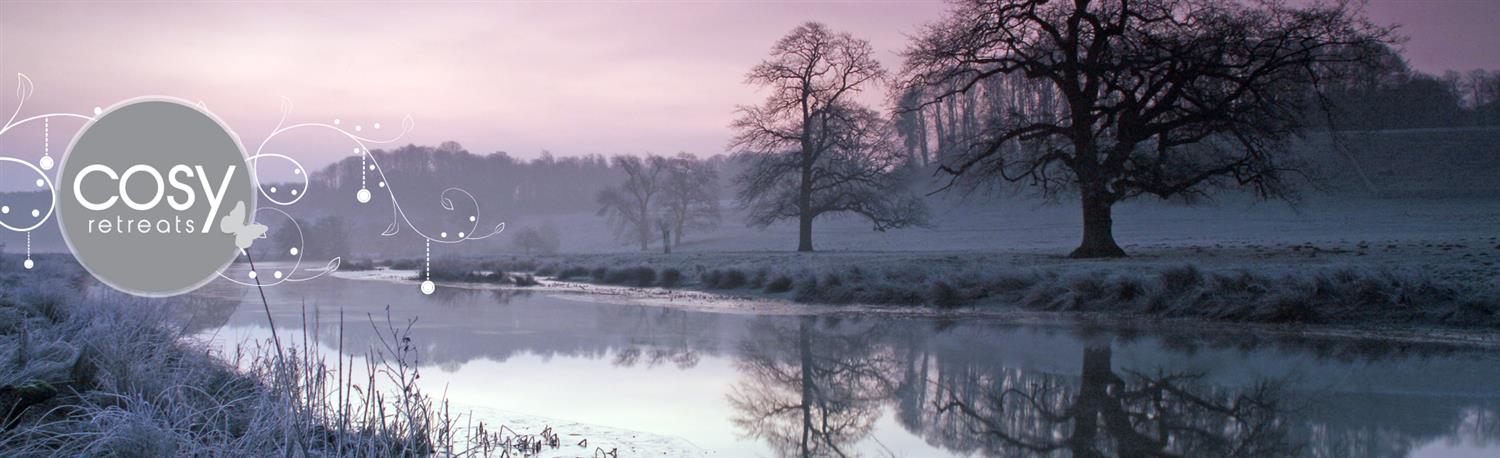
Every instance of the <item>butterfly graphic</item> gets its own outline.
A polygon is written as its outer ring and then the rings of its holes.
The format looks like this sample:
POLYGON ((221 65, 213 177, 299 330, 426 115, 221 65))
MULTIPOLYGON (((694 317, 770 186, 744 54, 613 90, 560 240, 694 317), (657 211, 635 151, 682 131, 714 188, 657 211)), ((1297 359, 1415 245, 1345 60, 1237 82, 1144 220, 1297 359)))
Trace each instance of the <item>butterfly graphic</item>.
POLYGON ((235 235, 235 245, 242 250, 249 248, 254 239, 261 238, 268 230, 268 226, 252 223, 247 223, 245 212, 244 201, 239 201, 234 207, 220 222, 220 230, 224 233, 235 235))

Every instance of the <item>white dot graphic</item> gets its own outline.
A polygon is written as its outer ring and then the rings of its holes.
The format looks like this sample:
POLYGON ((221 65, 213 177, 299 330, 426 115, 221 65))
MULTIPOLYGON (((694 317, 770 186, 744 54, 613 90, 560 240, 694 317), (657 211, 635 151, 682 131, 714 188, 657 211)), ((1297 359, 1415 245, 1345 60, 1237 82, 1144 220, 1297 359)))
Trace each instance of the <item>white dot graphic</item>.
POLYGON ((441 238, 446 238, 448 237, 448 233, 446 232, 441 232, 440 235, 441 238))
POLYGON ((256 272, 252 270, 248 274, 249 278, 254 279, 258 276, 256 272))
POLYGON ((33 209, 31 213, 32 216, 35 217, 39 217, 40 215, 40 213, 38 209, 33 209))
POLYGON ((299 175, 303 172, 302 171, 301 169, 294 169, 294 175, 299 175))
POLYGON ((277 191, 277 187, 273 186, 270 188, 270 192, 272 193, 276 193, 277 191))
POLYGON ((29 259, 24 260, 23 265, 24 268, 28 270, 33 268, 34 264, 33 260, 28 258, 29 259))
POLYGON ((294 196, 298 195, 298 190, 296 189, 292 189, 290 192, 290 194, 294 196))
POLYGON ((431 280, 421 282, 420 288, 421 292, 425 295, 431 295, 435 290, 435 285, 431 280))
POLYGON ((336 118, 336 119, 333 120, 333 124, 335 125, 339 125, 341 124, 341 120, 336 118))
POLYGON ((357 201, 361 203, 368 203, 371 198, 371 192, 367 189, 360 189, 356 195, 357 201))
POLYGON ((299 251, 299 249, 295 247, 292 247, 289 251, 290 254, 296 256, 294 255, 298 255, 299 251))
POLYGON ((53 168, 54 164, 54 159, 49 156, 45 156, 40 159, 39 163, 40 167, 44 170, 49 170, 53 168))
POLYGON ((475 222, 476 220, 476 216, 470 216, 469 219, 470 222, 475 222))
POLYGON ((465 232, 459 232, 458 235, 459 238, 464 238, 465 236, 465 232))
POLYGON ((96 116, 100 115, 102 112, 102 108, 97 106, 93 108, 93 112, 96 116))
POLYGON ((370 164, 369 166, 369 170, 373 170, 372 171, 376 169, 376 167, 374 164, 370 164))
POLYGON ((275 279, 281 279, 283 276, 283 272, 279 271, 274 271, 273 275, 275 279))
POLYGON ((10 211, 10 207, 6 206, 0 206, 0 214, 8 214, 10 211))
POLYGON ((355 131, 357 132, 362 131, 362 126, 358 125, 355 126, 355 131))
POLYGON ((361 153, 361 149, 358 147, 353 148, 353 153, 357 154, 361 153))
POLYGON ((378 130, 379 129, 381 128, 381 124, 379 123, 375 123, 373 126, 373 128, 378 130))
POLYGON ((38 179, 35 181, 35 185, 38 187, 43 187, 44 185, 44 180, 42 179, 38 179))
POLYGON ((378 184, 379 187, 384 188, 386 185, 387 184, 383 181, 378 182, 378 184))

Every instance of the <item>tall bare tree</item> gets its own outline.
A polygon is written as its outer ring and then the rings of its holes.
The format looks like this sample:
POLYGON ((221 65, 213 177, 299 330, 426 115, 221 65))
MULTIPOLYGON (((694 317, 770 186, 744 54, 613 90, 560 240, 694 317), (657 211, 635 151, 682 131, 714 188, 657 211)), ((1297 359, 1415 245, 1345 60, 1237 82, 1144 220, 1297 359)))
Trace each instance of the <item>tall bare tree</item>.
POLYGON ((654 206, 662 187, 662 180, 668 168, 668 160, 660 156, 648 156, 644 158, 635 156, 615 156, 610 162, 627 175, 623 183, 600 190, 596 199, 600 207, 598 214, 607 217, 617 237, 638 242, 642 251, 648 250, 655 225, 653 214, 654 206))
POLYGON ((685 153, 667 161, 667 169, 662 188, 662 195, 659 199, 662 217, 670 230, 672 238, 671 245, 679 245, 686 230, 708 230, 717 227, 721 220, 719 196, 720 192, 718 172, 714 165, 685 153))
POLYGON ((1301 112, 1314 101, 1321 84, 1341 71, 1377 57, 1391 31, 1372 25, 1344 0, 1296 6, 1277 1, 1227 2, 1192 0, 959 0, 948 17, 924 29, 906 52, 905 85, 934 88, 926 104, 936 104, 995 87, 988 83, 1014 76, 1055 88, 1056 104, 999 103, 984 110, 984 125, 963 140, 959 155, 946 159, 942 169, 957 177, 975 176, 1034 185, 1044 193, 1077 192, 1082 205, 1084 237, 1072 257, 1124 257, 1113 236, 1111 208, 1117 202, 1142 195, 1192 199, 1215 187, 1247 186, 1263 197, 1292 197, 1287 177, 1295 168, 1285 143, 1304 128, 1301 112))
POLYGON ((871 110, 852 101, 854 96, 886 75, 867 41, 832 31, 820 23, 812 22, 799 26, 772 46, 771 57, 752 68, 746 81, 772 91, 761 106, 741 106, 732 127, 738 132, 731 145, 748 167, 738 178, 740 200, 749 211, 749 223, 762 227, 786 218, 799 221, 799 251, 812 251, 812 220, 823 214, 844 212, 857 214, 872 221, 877 231, 920 223, 925 216, 919 201, 897 185, 907 162, 890 134, 889 123, 871 110))

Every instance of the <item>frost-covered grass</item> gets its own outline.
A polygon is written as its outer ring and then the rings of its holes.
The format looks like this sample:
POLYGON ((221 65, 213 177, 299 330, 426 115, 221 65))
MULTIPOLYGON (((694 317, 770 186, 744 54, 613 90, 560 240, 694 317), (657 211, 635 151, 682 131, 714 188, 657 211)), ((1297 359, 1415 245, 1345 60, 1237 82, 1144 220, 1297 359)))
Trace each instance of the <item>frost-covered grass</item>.
POLYGON ((1185 317, 1242 322, 1324 324, 1397 324, 1500 328, 1500 283, 1470 280, 1471 270, 1456 266, 1448 270, 1424 268, 1420 265, 1354 261, 1374 257, 1361 251, 1297 245, 1279 249, 1284 255, 1225 261, 1230 254, 1188 248, 1181 253, 1120 260, 1078 261, 1012 254, 770 253, 727 253, 712 255, 567 255, 536 257, 502 257, 485 260, 446 259, 436 263, 454 271, 523 272, 563 280, 627 286, 685 288, 747 296, 776 298, 811 304, 849 304, 946 307, 1015 307, 1031 310, 1098 313, 1169 318, 1185 317))
POLYGON ((88 277, 65 256, 39 258, 36 270, 0 270, 0 399, 0 456, 379 456, 442 455, 477 456, 524 455, 559 445, 555 433, 520 435, 503 427, 493 431, 448 413, 445 403, 417 390, 416 350, 403 324, 373 319, 349 325, 376 326, 384 345, 368 350, 367 367, 356 368, 338 355, 323 354, 305 335, 243 345, 223 357, 184 336, 183 299, 143 300, 90 287, 88 277))

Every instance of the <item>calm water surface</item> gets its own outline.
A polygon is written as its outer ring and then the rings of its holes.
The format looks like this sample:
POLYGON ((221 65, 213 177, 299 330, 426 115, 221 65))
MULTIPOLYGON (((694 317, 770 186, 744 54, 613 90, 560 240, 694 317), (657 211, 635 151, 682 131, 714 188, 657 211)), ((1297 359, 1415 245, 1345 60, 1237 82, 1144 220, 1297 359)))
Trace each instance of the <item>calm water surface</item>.
MULTIPOLYGON (((563 447, 557 455, 588 455, 595 446, 620 449, 623 456, 827 456, 965 456, 1102 453, 1111 456, 1168 453, 1191 456, 1220 456, 1236 452, 1262 456, 1500 456, 1500 357, 1492 351, 1341 340, 1307 340, 1216 332, 1208 335, 1117 332, 1066 325, 1017 325, 991 320, 900 317, 866 313, 761 316, 594 302, 568 293, 478 290, 444 287, 432 296, 422 296, 415 284, 326 278, 266 289, 283 339, 301 339, 304 309, 325 349, 333 352, 339 314, 343 312, 345 348, 359 354, 377 342, 370 315, 383 327, 386 305, 397 323, 416 317, 411 336, 419 346, 424 390, 448 398, 453 410, 530 433, 550 425, 568 437, 589 437, 589 449, 563 447)), ((220 288, 218 299, 237 305, 204 336, 222 346, 269 335, 255 290, 220 288)))

